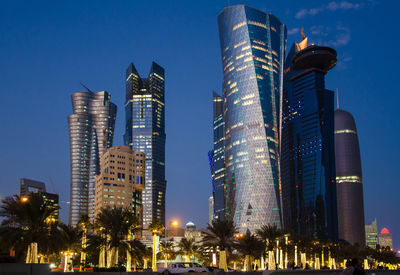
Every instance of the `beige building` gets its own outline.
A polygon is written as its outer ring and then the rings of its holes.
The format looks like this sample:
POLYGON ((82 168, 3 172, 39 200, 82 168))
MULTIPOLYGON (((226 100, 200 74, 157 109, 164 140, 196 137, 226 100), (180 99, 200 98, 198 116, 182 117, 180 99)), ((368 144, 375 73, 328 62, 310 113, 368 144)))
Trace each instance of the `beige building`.
POLYGON ((145 155, 143 152, 135 151, 126 146, 117 146, 108 149, 101 157, 100 162, 100 174, 95 176, 95 218, 101 209, 102 208, 108 206, 125 207, 129 207, 142 223, 142 192, 145 187, 145 155))

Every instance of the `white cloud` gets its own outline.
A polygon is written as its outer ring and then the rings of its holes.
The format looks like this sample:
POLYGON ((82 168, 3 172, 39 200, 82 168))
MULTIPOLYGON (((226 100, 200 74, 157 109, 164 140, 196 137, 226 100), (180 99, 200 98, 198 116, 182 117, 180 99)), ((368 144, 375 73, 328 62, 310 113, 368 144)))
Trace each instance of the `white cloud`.
POLYGON ((305 16, 310 15, 315 15, 326 10, 330 11, 345 10, 356 10, 362 7, 364 5, 361 3, 353 3, 346 1, 339 2, 333 1, 325 5, 320 7, 308 9, 302 9, 297 12, 295 16, 298 19, 304 18, 305 16))
POLYGON ((331 40, 327 43, 330 45, 337 47, 343 46, 348 44, 351 38, 351 32, 349 28, 344 26, 342 26, 339 24, 336 28, 336 30, 339 32, 336 34, 336 38, 335 40, 331 40))
POLYGON ((293 35, 299 33, 299 28, 291 28, 293 29, 289 29, 287 32, 288 35, 293 35))
POLYGON ((339 55, 338 57, 337 66, 336 64, 337 69, 342 70, 348 69, 347 68, 348 63, 352 60, 352 57, 347 55, 345 52, 343 55, 339 55))

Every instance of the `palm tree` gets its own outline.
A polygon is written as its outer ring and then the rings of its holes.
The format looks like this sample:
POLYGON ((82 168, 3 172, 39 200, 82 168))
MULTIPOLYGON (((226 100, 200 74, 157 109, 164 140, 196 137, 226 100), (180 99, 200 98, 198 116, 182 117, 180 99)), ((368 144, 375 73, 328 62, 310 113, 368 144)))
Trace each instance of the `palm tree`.
POLYGON ((139 262, 143 262, 146 252, 146 246, 139 240, 136 239, 129 241, 129 248, 128 252, 132 258, 133 261, 134 271, 136 271, 137 263, 139 262))
POLYGON ((127 243, 126 239, 128 234, 132 226, 135 222, 135 218, 131 210, 127 208, 117 207, 112 207, 107 206, 107 207, 101 209, 100 213, 96 216, 95 225, 96 231, 101 237, 103 241, 104 245, 100 254, 99 266, 103 266, 103 262, 107 262, 107 268, 118 264, 118 260, 119 250, 122 249, 126 250, 129 249, 127 243), (107 255, 107 261, 105 261, 104 256, 107 255))
POLYGON ((72 258, 73 256, 78 254, 81 250, 81 236, 80 231, 78 227, 74 227, 63 224, 59 224, 60 231, 60 235, 61 239, 59 241, 62 248, 64 252, 64 261, 65 265, 64 267, 64 271, 71 270, 73 264, 72 263, 72 258))
POLYGON ((188 261, 189 261, 194 257, 199 255, 199 247, 197 243, 192 238, 186 239, 188 238, 182 238, 179 243, 178 246, 180 250, 180 254, 184 256, 187 262, 188 261))
POLYGON ((46 219, 52 216, 57 209, 46 202, 40 194, 36 193, 31 193, 28 199, 27 197, 22 198, 17 195, 2 200, 2 204, 0 210, 0 217, 4 217, 0 229, 0 234, 3 239, 9 240, 15 245, 20 245, 27 248, 26 259, 26 263, 37 263, 38 259, 37 255, 38 249, 38 244, 44 241, 48 236, 48 228, 46 223, 46 219))
POLYGON ((87 232, 88 230, 92 225, 90 221, 90 219, 88 215, 82 215, 80 219, 77 224, 78 227, 80 228, 82 237, 81 240, 81 248, 80 267, 80 271, 83 271, 84 267, 86 264, 86 254, 85 250, 87 245, 87 232))
MULTIPOLYGON (((274 256, 274 249, 276 246, 276 241, 282 237, 283 233, 275 224, 271 225, 267 224, 263 224, 261 228, 257 230, 257 234, 265 244, 266 249, 268 253, 268 269, 273 270, 271 269, 275 269, 274 256)), ((278 254, 277 257, 279 256, 278 254)))
POLYGON ((174 243, 171 241, 163 241, 160 243, 160 247, 161 251, 160 254, 160 258, 165 258, 166 255, 167 257, 167 259, 172 261, 175 260, 176 257, 178 253, 174 250, 174 243), (166 253, 167 255, 164 254, 166 253))
POLYGON ((252 271, 252 258, 259 258, 264 248, 265 250, 263 241, 256 237, 256 235, 251 234, 251 233, 248 229, 246 233, 242 238, 238 238, 238 242, 236 246, 237 250, 242 254, 245 256, 245 261, 246 271, 248 272, 252 271))
POLYGON ((157 236, 159 236, 165 228, 164 227, 159 220, 153 220, 150 224, 148 228, 148 231, 153 233, 153 244, 152 263, 152 268, 153 272, 157 272, 157 267, 156 263, 157 259, 156 254, 156 250, 157 236))
POLYGON ((217 220, 209 224, 206 231, 203 232, 204 234, 202 242, 204 246, 214 249, 218 247, 219 249, 219 267, 227 272, 227 265, 226 252, 232 248, 235 242, 234 236, 238 229, 234 225, 233 220, 217 220))

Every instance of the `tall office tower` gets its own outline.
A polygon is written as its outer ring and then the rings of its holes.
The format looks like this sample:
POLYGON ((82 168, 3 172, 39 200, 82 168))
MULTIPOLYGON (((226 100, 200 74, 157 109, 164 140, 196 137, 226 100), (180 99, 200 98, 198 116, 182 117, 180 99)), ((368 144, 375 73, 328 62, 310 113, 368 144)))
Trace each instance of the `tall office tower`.
POLYGON ((285 52, 286 36, 286 27, 274 16, 244 5, 226 7, 218 16, 218 20, 223 70, 224 109, 225 137, 225 197, 226 201, 225 218, 232 219, 240 231, 245 233, 248 228, 252 233, 263 224, 275 224, 281 227, 280 204, 279 140, 281 97, 283 78, 283 64, 285 52))
POLYGON ((142 222, 142 192, 145 187, 145 155, 143 152, 133 151, 130 147, 124 146, 117 146, 108 149, 101 157, 101 170, 100 174, 95 176, 95 218, 104 206, 121 207, 130 209, 135 216, 142 222))
POLYGON ((223 98, 215 92, 213 94, 213 139, 214 143, 213 148, 208 154, 211 173, 212 179, 213 197, 214 203, 214 218, 220 219, 224 219, 225 203, 224 185, 225 181, 225 158, 224 160, 225 149, 224 138, 225 140, 224 129, 223 106, 223 98))
POLYGON ((380 233, 378 239, 379 237, 379 244, 381 248, 385 248, 388 247, 393 250, 393 246, 392 235, 387 228, 383 228, 380 233))
POLYGON ((365 225, 365 231, 366 245, 371 248, 374 249, 376 249, 378 242, 378 233, 377 222, 375 218, 374 221, 369 225, 365 225))
POLYGON ((46 187, 44 182, 42 182, 25 178, 21 178, 20 181, 20 197, 28 197, 32 193, 39 193, 42 197, 45 203, 47 203, 49 206, 55 210, 52 216, 53 219, 54 217, 54 221, 58 222, 59 216, 59 196, 58 194, 46 192, 46 187))
POLYGON ((125 105, 126 117, 126 131, 124 137, 125 146, 130 146, 135 151, 140 151, 145 153, 146 157, 145 173, 146 185, 143 195, 143 225, 145 229, 154 220, 160 220, 165 226, 165 194, 166 190, 165 169, 165 111, 164 88, 164 69, 153 61, 148 78, 141 78, 132 62, 126 70, 126 101, 125 105))
POLYGON ((331 48, 312 45, 307 47, 307 39, 302 32, 302 40, 299 44, 295 43, 291 48, 286 60, 285 65, 282 119, 281 159, 282 191, 283 219, 285 228, 294 233, 302 234, 321 239, 337 239, 338 233, 336 187, 335 183, 334 118, 334 92, 329 90, 325 89, 325 74, 337 64, 337 52, 331 48))
POLYGON ((111 94, 105 91, 93 92, 89 91, 77 92, 71 95, 72 101, 73 113, 68 118, 70 149, 71 181, 69 225, 76 225, 82 215, 87 214, 93 222, 94 216, 95 182, 95 175, 100 172, 100 155, 105 152, 108 148, 112 147, 117 106, 110 101, 111 94))
POLYGON ((362 176, 361 161, 359 145, 356 126, 354 119, 350 113, 341 109, 337 109, 334 114, 335 124, 335 132, 334 136, 335 142, 336 176, 338 211, 339 238, 347 241, 352 244, 358 243, 361 247, 365 247, 366 243, 365 236, 365 228, 363 194, 362 176))

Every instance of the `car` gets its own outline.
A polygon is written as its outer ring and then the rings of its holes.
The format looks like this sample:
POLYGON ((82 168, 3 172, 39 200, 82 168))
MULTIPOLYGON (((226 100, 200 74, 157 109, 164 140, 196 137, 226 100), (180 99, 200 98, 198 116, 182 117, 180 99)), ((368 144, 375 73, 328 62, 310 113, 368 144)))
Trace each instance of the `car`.
POLYGON ((172 263, 166 268, 158 268, 158 273, 160 273, 164 275, 174 274, 178 274, 192 272, 197 272, 195 273, 204 272, 208 272, 208 269, 195 262, 175 262, 177 263, 172 263))
POLYGON ((218 267, 212 266, 208 266, 207 268, 209 272, 217 271, 218 272, 224 272, 224 270, 218 267))

